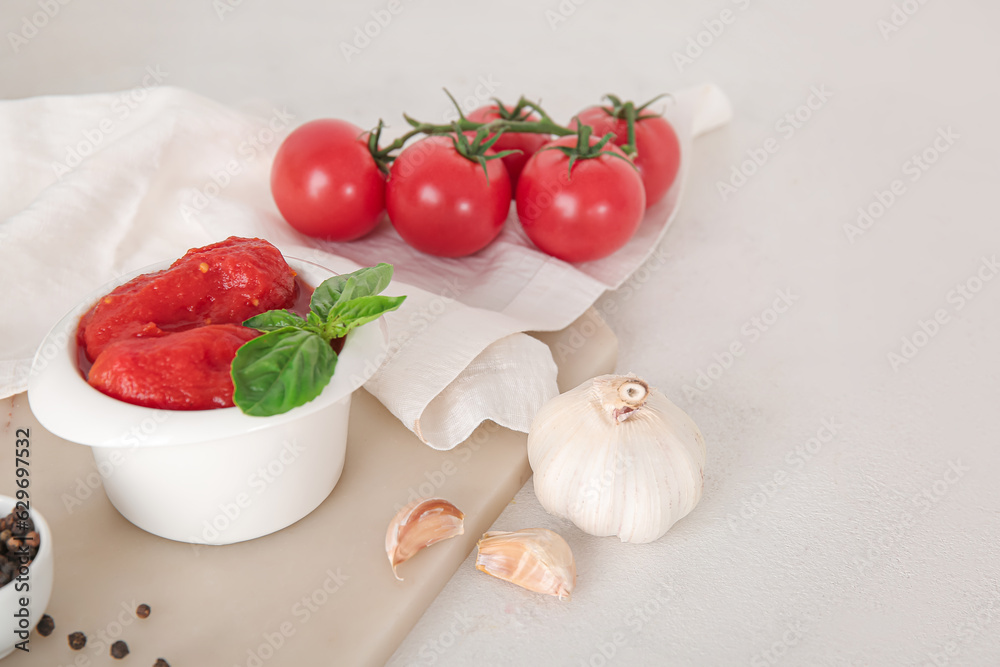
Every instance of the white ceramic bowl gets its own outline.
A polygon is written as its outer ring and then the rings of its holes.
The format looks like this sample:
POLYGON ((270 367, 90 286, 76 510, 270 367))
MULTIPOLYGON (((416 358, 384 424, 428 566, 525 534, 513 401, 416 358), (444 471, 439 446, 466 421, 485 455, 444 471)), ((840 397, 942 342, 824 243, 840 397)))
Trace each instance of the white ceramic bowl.
MULTIPOLYGON (((382 319, 351 331, 340 354, 334 377, 319 397, 284 414, 267 417, 251 417, 234 408, 194 411, 169 411, 137 406, 111 398, 88 385, 79 371, 75 331, 80 317, 96 300, 137 275, 166 268, 170 261, 144 268, 95 290, 51 330, 36 353, 28 388, 29 404, 38 421, 52 433, 69 441, 91 446, 108 498, 123 516, 143 530, 174 540, 202 544, 228 544, 256 538, 284 528, 310 513, 330 494, 339 479, 344 465, 351 394, 376 371, 386 349, 387 329, 382 319)), ((313 287, 334 274, 326 268, 287 256, 288 263, 313 287)))
MULTIPOLYGON (((25 581, 18 582, 17 579, 0 588, 0 613, 3 619, 0 627, 10 627, 0 635, 0 660, 14 651, 17 644, 29 637, 30 631, 34 629, 44 612, 49 602, 53 587, 53 556, 52 535, 48 525, 42 516, 36 510, 31 510, 30 515, 34 522, 35 529, 40 535, 40 543, 37 555, 29 566, 25 581), (18 615, 22 613, 21 600, 28 596, 27 618, 18 615), (26 583, 29 590, 22 590, 26 583), (22 591, 16 590, 20 586, 22 591)), ((16 499, 6 496, 0 496, 0 516, 6 516, 15 508, 16 499)))

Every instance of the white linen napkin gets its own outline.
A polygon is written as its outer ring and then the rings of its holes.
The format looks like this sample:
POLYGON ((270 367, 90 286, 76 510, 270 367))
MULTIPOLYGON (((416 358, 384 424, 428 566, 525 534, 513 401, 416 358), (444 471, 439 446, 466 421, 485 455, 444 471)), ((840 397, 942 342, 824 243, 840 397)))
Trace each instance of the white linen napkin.
POLYGON ((635 237, 619 252, 601 260, 573 266, 543 254, 526 239, 513 213, 500 237, 480 254, 460 259, 434 258, 409 248, 386 221, 366 239, 351 243, 322 242, 299 235, 282 220, 271 198, 268 177, 272 156, 284 135, 301 122, 278 108, 267 118, 254 118, 182 89, 166 87, 82 96, 53 96, 0 102, 0 307, 0 398, 26 390, 32 356, 47 331, 87 293, 120 275, 232 235, 265 237, 287 254, 320 263, 340 272, 385 260, 395 265, 397 279, 386 293, 410 295, 402 309, 387 316, 392 339, 384 363, 365 387, 424 442, 440 450, 457 446, 485 419, 525 433, 538 407, 557 393, 555 365, 547 346, 520 332, 564 329, 605 291, 620 286, 654 249, 676 212, 692 158, 692 138, 728 122, 732 112, 725 94, 710 84, 678 92, 665 112, 681 139, 682 160, 679 178, 664 199, 649 210, 635 237))

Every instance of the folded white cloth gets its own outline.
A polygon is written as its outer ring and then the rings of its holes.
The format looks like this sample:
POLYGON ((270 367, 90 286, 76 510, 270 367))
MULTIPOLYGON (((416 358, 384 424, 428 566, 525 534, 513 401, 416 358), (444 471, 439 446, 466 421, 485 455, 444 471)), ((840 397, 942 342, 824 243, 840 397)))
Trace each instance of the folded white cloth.
POLYGON ((636 236, 622 250, 603 260, 573 266, 540 253, 526 238, 513 216, 496 242, 474 256, 460 259, 433 258, 409 248, 386 222, 362 241, 351 243, 322 242, 299 235, 282 220, 270 196, 268 175, 272 157, 282 137, 298 123, 279 108, 268 118, 253 118, 182 89, 163 87, 112 94, 44 97, 0 102, 0 306, 0 398, 25 390, 33 353, 49 328, 87 293, 122 274, 232 235, 265 237, 289 255, 318 262, 340 272, 383 260, 395 264, 397 280, 388 292, 410 295, 403 308, 387 317, 392 339, 385 363, 365 386, 407 427, 433 448, 452 449, 485 419, 526 432, 537 408, 556 393, 556 368, 547 347, 521 331, 562 329, 579 316, 606 290, 619 286, 652 252, 676 212, 692 156, 692 138, 731 119, 730 103, 718 88, 706 85, 677 93, 666 113, 682 142, 681 174, 665 199, 649 210, 636 236))

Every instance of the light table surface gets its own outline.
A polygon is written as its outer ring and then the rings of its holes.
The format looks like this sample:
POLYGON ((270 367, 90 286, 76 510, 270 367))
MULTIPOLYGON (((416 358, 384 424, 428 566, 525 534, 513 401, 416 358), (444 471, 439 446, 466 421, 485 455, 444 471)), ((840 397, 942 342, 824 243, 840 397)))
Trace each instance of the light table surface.
MULTIPOLYGON (((661 540, 641 547, 574 535, 580 583, 571 603, 533 596, 476 572, 470 556, 392 658, 389 665, 850 665, 997 664, 1000 660, 1000 487, 998 483, 1000 285, 995 257, 1000 245, 995 209, 999 45, 992 32, 1000 20, 1000 5, 979 0, 807 3, 748 0, 689 3, 513 0, 505 3, 184 0, 168 3, 78 0, 64 4, 16 53, 7 35, 40 10, 35 0, 7 0, 0 9, 0 95, 7 97, 126 89, 140 84, 148 66, 165 71, 165 81, 265 116, 275 104, 305 119, 331 115, 369 126, 378 118, 441 117, 448 108, 442 85, 460 98, 539 96, 553 115, 563 119, 609 91, 638 100, 709 80, 728 92, 736 111, 732 125, 699 139, 681 212, 660 247, 664 258, 597 303, 620 341, 619 370, 639 372, 691 414, 708 440, 706 491, 700 506, 661 540), (345 45, 391 5, 397 11, 356 54, 345 45)), ((571 535, 576 530, 541 510, 529 482, 494 525, 495 530, 543 526, 571 535)))

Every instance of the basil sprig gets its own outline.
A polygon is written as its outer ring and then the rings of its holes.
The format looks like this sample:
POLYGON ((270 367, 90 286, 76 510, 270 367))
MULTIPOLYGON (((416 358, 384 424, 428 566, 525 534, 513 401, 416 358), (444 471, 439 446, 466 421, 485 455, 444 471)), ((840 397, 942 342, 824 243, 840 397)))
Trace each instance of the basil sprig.
POLYGON ((392 297, 378 295, 388 286, 393 274, 393 267, 385 262, 378 265, 328 279, 315 289, 310 301, 310 311, 305 318, 288 310, 271 310, 246 320, 242 325, 266 332, 240 347, 231 365, 231 374, 234 386, 234 402, 246 415, 267 416, 284 413, 319 396, 334 374, 338 359, 330 341, 347 335, 350 331, 400 307, 406 296, 392 297))

